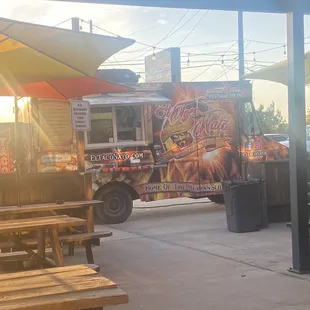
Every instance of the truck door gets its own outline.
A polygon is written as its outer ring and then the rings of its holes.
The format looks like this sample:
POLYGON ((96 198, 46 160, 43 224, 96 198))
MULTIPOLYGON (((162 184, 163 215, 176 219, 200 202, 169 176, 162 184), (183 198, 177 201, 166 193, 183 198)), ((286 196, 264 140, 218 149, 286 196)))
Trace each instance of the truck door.
MULTIPOLYGON (((197 140, 197 148, 199 168, 200 190, 200 195, 205 196, 218 195, 222 193, 221 181, 239 177, 240 173, 240 154, 238 151, 237 128, 236 124, 237 116, 235 100, 223 98, 225 99, 218 98, 214 99, 203 96, 199 97, 198 108, 199 115, 196 121, 197 132, 199 137, 197 140)), ((218 85, 214 85, 213 87, 218 87, 218 85)), ((210 87, 212 89, 212 84, 210 87)))

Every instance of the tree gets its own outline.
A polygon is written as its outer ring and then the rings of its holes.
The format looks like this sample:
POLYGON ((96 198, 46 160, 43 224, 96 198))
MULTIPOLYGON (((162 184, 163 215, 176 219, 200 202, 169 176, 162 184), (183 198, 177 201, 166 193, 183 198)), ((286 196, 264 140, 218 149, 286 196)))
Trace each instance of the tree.
MULTIPOLYGON (((263 105, 260 105, 257 110, 257 115, 261 125, 263 133, 286 133, 288 130, 288 123, 283 117, 280 110, 275 108, 275 104, 273 101, 269 106, 265 108, 263 105)), ((309 116, 309 122, 310 120, 310 114, 309 116)))

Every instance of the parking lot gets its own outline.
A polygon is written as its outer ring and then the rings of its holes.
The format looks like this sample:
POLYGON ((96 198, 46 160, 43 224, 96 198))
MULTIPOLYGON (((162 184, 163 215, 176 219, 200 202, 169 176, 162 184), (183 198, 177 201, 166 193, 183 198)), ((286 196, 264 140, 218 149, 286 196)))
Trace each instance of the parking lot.
MULTIPOLYGON (((235 234, 227 231, 225 213, 222 206, 211 203, 205 200, 182 200, 180 205, 176 202, 161 205, 137 203, 131 218, 126 223, 108 226, 97 225, 96 230, 112 230, 114 235, 110 238, 102 241, 102 246, 94 249, 96 263, 100 265, 102 274, 110 278, 129 294, 130 304, 111 308, 116 310, 159 309, 206 309, 210 310, 237 309, 253 310, 258 309, 309 309, 310 297, 310 275, 298 276, 287 272, 291 262, 291 252, 290 229, 283 223, 270 225, 269 229, 247 234, 235 234)), ((80 263, 84 260, 82 249, 77 256, 68 260, 68 264, 75 260, 80 263)))

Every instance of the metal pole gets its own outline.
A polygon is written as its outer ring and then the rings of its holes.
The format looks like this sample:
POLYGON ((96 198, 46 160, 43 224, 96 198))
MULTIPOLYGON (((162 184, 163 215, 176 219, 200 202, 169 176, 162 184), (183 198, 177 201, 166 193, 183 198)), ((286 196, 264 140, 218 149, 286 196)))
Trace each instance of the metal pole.
POLYGON ((308 221, 307 175, 306 127, 305 118, 305 70, 304 47, 304 15, 302 11, 297 9, 295 11, 287 14, 287 30, 288 52, 288 84, 289 128, 290 126, 289 135, 290 142, 289 155, 291 218, 292 240, 292 267, 290 270, 297 273, 306 273, 310 272, 309 234, 308 221))
POLYGON ((244 37, 243 18, 243 13, 242 11, 238 11, 238 43, 239 61, 239 80, 242 80, 245 74, 244 55, 244 37))
MULTIPOLYGON (((78 171, 84 173, 85 171, 85 164, 84 153, 85 145, 84 136, 84 132, 79 132, 81 131, 77 132, 76 133, 77 147, 78 167, 78 171)), ((80 19, 76 17, 75 17, 71 19, 72 30, 75 31, 79 32, 80 30, 80 19)), ((81 98, 75 98, 78 99, 83 99, 81 98)))
POLYGON ((93 33, 93 23, 91 19, 89 22, 90 33, 93 33))
POLYGON ((15 171, 16 181, 17 201, 17 206, 21 206, 20 191, 20 157, 18 153, 19 147, 19 137, 18 118, 19 111, 18 104, 18 99, 16 95, 14 97, 14 112, 15 116, 14 127, 14 151, 15 171))

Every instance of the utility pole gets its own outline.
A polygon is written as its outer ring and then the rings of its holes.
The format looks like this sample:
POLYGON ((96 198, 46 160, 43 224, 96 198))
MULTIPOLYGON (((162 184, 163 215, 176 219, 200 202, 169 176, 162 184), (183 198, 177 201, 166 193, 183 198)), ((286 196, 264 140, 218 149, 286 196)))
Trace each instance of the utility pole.
MULTIPOLYGON (((84 132, 79 131, 77 132, 76 133, 77 144, 78 164, 78 171, 81 172, 85 172, 85 164, 84 153, 85 145, 84 136, 84 132)), ((80 19, 77 17, 73 17, 71 20, 71 26, 73 31, 79 32, 80 30, 80 19)), ((86 188, 85 191, 85 196, 89 198, 86 193, 86 188)), ((82 100, 82 98, 74 98, 77 99, 82 100)))
POLYGON ((245 74, 244 55, 244 38, 243 19, 243 13, 242 11, 238 11, 238 44, 239 62, 239 80, 242 80, 245 74))

